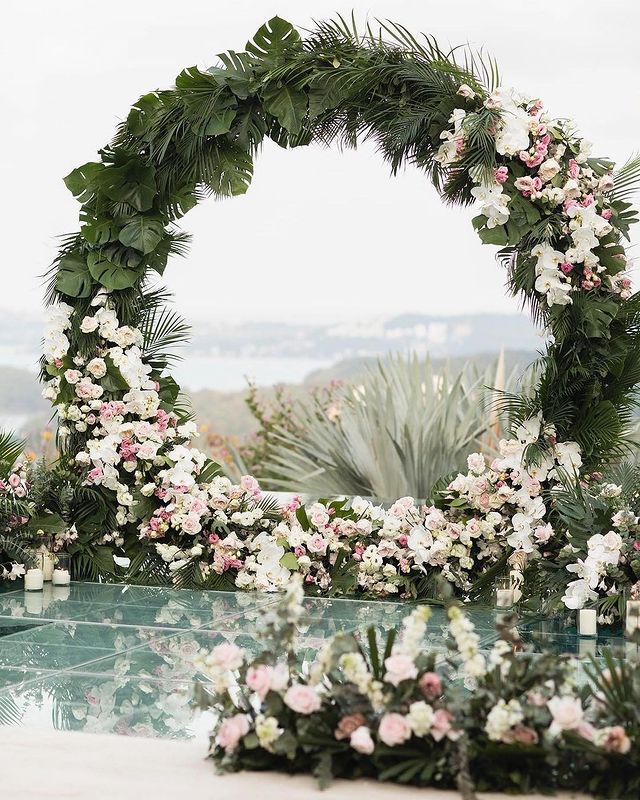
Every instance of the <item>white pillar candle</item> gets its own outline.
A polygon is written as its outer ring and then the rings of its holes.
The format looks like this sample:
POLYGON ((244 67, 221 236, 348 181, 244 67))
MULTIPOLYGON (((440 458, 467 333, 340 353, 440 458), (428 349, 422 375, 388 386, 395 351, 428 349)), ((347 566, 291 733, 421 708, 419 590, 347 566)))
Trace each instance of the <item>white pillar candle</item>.
POLYGON ((62 586, 66 586, 70 584, 70 575, 69 571, 63 568, 54 568, 52 576, 52 581, 53 585, 62 586))
POLYGON ((55 560, 53 554, 48 551, 42 551, 43 575, 44 581, 48 582, 52 580, 53 573, 55 565, 55 560))
POLYGON ((513 605, 514 601, 514 589, 496 589, 496 607, 501 608, 509 608, 513 605))
POLYGON ((31 568, 25 573, 24 584, 25 591, 42 591, 43 587, 43 570, 39 568, 31 568))
POLYGON ((579 636, 593 637, 597 636, 597 613, 595 609, 580 609, 578 612, 578 622, 577 626, 579 636))

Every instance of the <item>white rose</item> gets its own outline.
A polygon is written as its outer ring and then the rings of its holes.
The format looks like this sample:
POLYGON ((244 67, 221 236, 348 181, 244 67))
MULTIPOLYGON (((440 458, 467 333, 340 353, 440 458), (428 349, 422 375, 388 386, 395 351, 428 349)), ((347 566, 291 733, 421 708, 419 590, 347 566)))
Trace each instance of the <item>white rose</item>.
POLYGON ((86 369, 92 376, 96 378, 100 378, 105 376, 107 371, 106 362, 101 358, 93 358, 87 365, 86 369))
POLYGON ((80 326, 80 330, 84 333, 91 333, 97 330, 98 326, 98 320, 94 317, 89 316, 85 316, 82 321, 80 326))
POLYGON ((542 181, 546 183, 552 179, 560 170, 560 165, 553 157, 543 162, 539 167, 538 174, 542 181))

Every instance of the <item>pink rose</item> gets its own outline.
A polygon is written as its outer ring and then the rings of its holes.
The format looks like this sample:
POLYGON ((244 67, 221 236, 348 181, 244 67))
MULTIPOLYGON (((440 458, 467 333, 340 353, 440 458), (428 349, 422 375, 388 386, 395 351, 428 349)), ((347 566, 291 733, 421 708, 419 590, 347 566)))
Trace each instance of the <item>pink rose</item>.
POLYGON ((9 483, 12 488, 16 488, 20 486, 21 480, 20 476, 16 473, 12 473, 9 477, 8 482, 9 480, 9 483))
POLYGON ((101 467, 98 466, 89 471, 87 478, 88 480, 95 483, 97 481, 101 479, 103 475, 103 471, 101 467))
POLYGON ((272 668, 266 665, 260 665, 249 667, 246 674, 246 684, 249 689, 257 694, 263 701, 266 696, 270 688, 272 668))
POLYGON ((610 728, 606 739, 603 745, 604 749, 608 751, 623 754, 627 754, 631 748, 631 742, 623 727, 619 725, 610 728))
POLYGON ((607 208, 602 211, 601 215, 606 221, 610 220, 613 215, 613 211, 611 208, 607 208))
POLYGON ((568 274, 574 269, 574 265, 570 262, 562 262, 560 265, 560 269, 564 274, 568 274))
POLYGON ((392 655, 386 659, 384 663, 386 668, 384 679, 395 686, 404 680, 415 679, 417 676, 417 669, 412 658, 406 655, 399 654, 392 655))
POLYGON ((580 167, 575 159, 569 159, 568 164, 568 169, 567 171, 569 176, 573 179, 577 179, 580 173, 580 167))
POLYGON ((509 172, 507 166, 502 166, 497 168, 494 173, 494 177, 497 183, 503 184, 507 181, 509 172))
POLYGON ((82 377, 82 373, 77 370, 71 369, 67 369, 64 374, 66 381, 70 384, 77 384, 81 377, 82 377))
POLYGON ((310 552, 315 553, 324 554, 326 551, 328 543, 320 534, 313 534, 307 542, 307 547, 310 552))
POLYGON ((188 515, 184 520, 181 525, 182 529, 185 533, 192 534, 198 533, 201 529, 201 525, 198 517, 196 516, 188 515))
POLYGON ((238 744, 241 738, 249 732, 249 723, 247 715, 243 714, 237 714, 223 721, 217 734, 216 741, 218 745, 228 752, 232 751, 238 744))
POLYGON ((539 526, 535 528, 534 533, 535 538, 538 543, 545 543, 549 541, 554 532, 552 526, 549 524, 543 526, 539 526))
POLYGON ((438 674, 434 672, 426 672, 420 677, 419 684, 420 690, 427 700, 432 701, 439 697, 442 693, 442 687, 441 680, 438 674))
POLYGON ((576 729, 583 719, 583 711, 580 699, 567 696, 561 697, 555 696, 547 702, 547 706, 552 716, 552 721, 550 729, 553 733, 558 733, 565 730, 572 730, 576 729))
POLYGON ((521 744, 530 746, 538 743, 539 739, 537 732, 533 729, 524 725, 517 725, 510 731, 506 733, 505 740, 507 743, 516 742, 521 744))
POLYGON ((212 649, 211 654, 207 657, 207 661, 218 667, 231 670, 239 669, 243 662, 244 658, 244 654, 243 650, 233 643, 227 642, 223 642, 212 649))
POLYGON ((311 513, 310 518, 311 523, 315 526, 319 528, 325 527, 329 522, 330 518, 326 511, 320 509, 316 509, 311 513))
POLYGON ((347 715, 340 719, 334 733, 335 738, 339 741, 348 738, 359 728, 363 727, 366 721, 363 715, 359 713, 347 715))
POLYGON ((198 498, 194 498, 191 504, 190 513, 198 516, 202 516, 207 510, 207 505, 198 498))
POLYGON ((435 741, 441 741, 446 736, 450 737, 453 732, 452 727, 452 717, 451 713, 444 709, 437 709, 434 714, 431 730, 431 734, 435 741))
POLYGON ((261 491, 258 482, 255 478, 251 476, 246 475, 241 477, 240 481, 240 485, 245 491, 254 495, 258 495, 261 491))
POLYGON ((320 709, 321 705, 321 701, 316 691, 309 686, 302 684, 294 684, 289 688, 285 694, 284 699, 285 704, 295 712, 300 714, 309 715, 320 709))
POLYGON ((391 712, 393 713, 386 713, 382 718, 378 730, 378 738, 385 744, 390 747, 399 745, 411 738, 412 733, 410 725, 406 718, 402 714, 391 712))
POLYGON ((369 728, 365 726, 360 726, 350 736, 350 746, 359 753, 368 755, 374 752, 375 746, 369 728))

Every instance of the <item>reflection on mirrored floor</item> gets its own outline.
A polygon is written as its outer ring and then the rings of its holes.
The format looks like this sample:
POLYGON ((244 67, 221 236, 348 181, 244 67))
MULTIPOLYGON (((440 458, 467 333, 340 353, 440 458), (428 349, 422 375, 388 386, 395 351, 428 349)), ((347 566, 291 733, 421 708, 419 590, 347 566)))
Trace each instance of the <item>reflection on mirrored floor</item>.
MULTIPOLYGON (((0 593, 0 723, 169 738, 191 738, 204 728, 195 723, 189 703, 195 679, 201 679, 194 664, 195 655, 224 641, 232 641, 253 653, 261 649, 259 633, 261 611, 276 601, 275 595, 244 593, 198 592, 151 587, 75 583, 68 587, 46 587, 43 593, 24 593, 21 589, 0 593)), ((300 658, 311 659, 327 638, 341 631, 354 631, 363 640, 370 625, 382 636, 399 626, 414 604, 408 603, 309 598, 305 602, 307 616, 300 630, 298 645, 300 658)), ((604 647, 610 646, 618 656, 631 656, 629 643, 607 632, 596 639, 582 639, 562 620, 544 620, 519 624, 520 637, 536 650, 549 649, 583 658, 600 657, 604 647)), ((486 652, 496 640, 496 609, 476 607, 466 608, 486 652)), ((446 612, 436 605, 428 625, 424 645, 442 655, 446 652, 446 612)))

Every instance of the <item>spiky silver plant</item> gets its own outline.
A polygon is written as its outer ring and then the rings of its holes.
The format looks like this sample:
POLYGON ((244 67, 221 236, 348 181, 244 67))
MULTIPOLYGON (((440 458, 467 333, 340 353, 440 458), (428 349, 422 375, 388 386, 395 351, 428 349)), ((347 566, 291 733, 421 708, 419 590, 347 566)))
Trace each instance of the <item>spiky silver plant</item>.
POLYGON ((329 496, 339 494, 372 496, 383 500, 407 495, 427 499, 436 479, 464 467, 468 453, 478 450, 491 454, 503 432, 500 419, 491 407, 496 391, 513 389, 516 381, 514 375, 505 380, 503 359, 483 371, 469 363, 456 373, 448 368, 435 370, 431 361, 395 356, 378 361, 357 385, 345 386, 334 405, 324 409, 317 400, 299 401, 293 408, 295 435, 284 429, 277 431, 278 442, 269 465, 271 472, 280 476, 267 488, 297 491, 317 496, 329 496))

